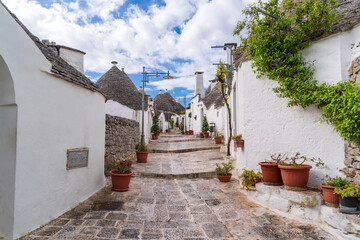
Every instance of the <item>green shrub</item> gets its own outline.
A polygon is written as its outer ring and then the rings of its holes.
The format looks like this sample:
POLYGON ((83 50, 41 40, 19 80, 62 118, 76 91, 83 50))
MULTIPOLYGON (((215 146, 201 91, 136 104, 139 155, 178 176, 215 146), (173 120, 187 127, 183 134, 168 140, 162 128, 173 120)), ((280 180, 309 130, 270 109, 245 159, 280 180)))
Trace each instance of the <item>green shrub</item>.
POLYGON ((262 174, 260 171, 256 172, 253 170, 248 170, 244 169, 244 170, 240 177, 243 189, 244 188, 249 189, 254 188, 256 183, 261 182, 262 178, 262 174))
POLYGON ((205 114, 203 119, 202 126, 202 131, 203 133, 207 133, 209 130, 209 126, 206 115, 205 114))
POLYGON ((153 117, 153 123, 151 129, 151 133, 155 135, 158 134, 160 134, 159 120, 157 115, 155 114, 153 117))

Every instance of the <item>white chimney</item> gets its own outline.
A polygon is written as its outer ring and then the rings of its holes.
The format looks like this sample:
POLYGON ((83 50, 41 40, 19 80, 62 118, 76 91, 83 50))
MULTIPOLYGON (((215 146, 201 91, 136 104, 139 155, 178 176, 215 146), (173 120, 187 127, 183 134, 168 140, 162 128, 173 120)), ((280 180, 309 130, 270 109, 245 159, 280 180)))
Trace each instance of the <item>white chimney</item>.
POLYGON ((117 61, 113 61, 110 63, 114 66, 115 66, 119 63, 117 61))
POLYGON ((65 60, 65 61, 71 65, 77 70, 82 73, 84 73, 84 56, 86 53, 82 51, 72 48, 65 46, 60 45, 56 45, 57 49, 58 47, 59 56, 65 60))
POLYGON ((159 94, 162 94, 162 90, 161 91, 160 89, 159 94))
POLYGON ((195 97, 198 93, 202 99, 205 95, 205 93, 203 83, 203 72, 195 72, 196 78, 196 82, 194 94, 195 97))

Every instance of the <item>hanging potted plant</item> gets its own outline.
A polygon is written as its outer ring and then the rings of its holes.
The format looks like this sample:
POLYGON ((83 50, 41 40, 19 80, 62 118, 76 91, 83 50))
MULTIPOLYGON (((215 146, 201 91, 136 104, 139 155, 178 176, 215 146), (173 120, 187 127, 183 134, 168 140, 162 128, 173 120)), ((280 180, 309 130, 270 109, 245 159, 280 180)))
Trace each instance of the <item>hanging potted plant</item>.
POLYGON ((302 191, 307 189, 307 186, 310 170, 312 167, 311 165, 303 164, 307 161, 315 162, 316 166, 325 165, 319 157, 318 159, 312 158, 308 158, 302 155, 298 151, 293 157, 287 158, 283 161, 281 161, 279 166, 281 174, 285 188, 292 190, 302 191))
POLYGON ((142 144, 140 141, 135 147, 136 150, 137 160, 138 163, 146 163, 147 161, 148 153, 148 149, 146 144, 142 144))
POLYGON ((339 198, 338 194, 334 193, 334 190, 338 188, 344 187, 347 183, 348 182, 344 179, 340 177, 331 178, 327 174, 323 180, 322 178, 322 184, 321 184, 324 200, 326 205, 332 207, 338 207, 339 202, 339 198))
POLYGON ((286 158, 281 154, 274 154, 270 156, 271 160, 258 163, 261 167, 261 169, 265 185, 276 186, 283 185, 283 183, 280 170, 278 166, 280 162, 284 160, 286 158))
POLYGON ((243 148, 244 146, 244 140, 242 138, 242 134, 238 134, 240 135, 236 135, 232 136, 232 138, 234 142, 234 146, 237 148, 243 148))
POLYGON ((231 162, 227 162, 229 163, 222 163, 222 165, 216 163, 216 167, 215 171, 216 175, 218 178, 220 182, 229 182, 231 180, 232 174, 230 173, 234 168, 231 162))
POLYGON ((256 172, 253 170, 248 170, 244 169, 243 173, 241 174, 239 178, 241 179, 242 188, 246 188, 247 190, 251 190, 255 188, 256 183, 258 183, 262 181, 262 175, 260 171, 256 172))
POLYGON ((153 118, 153 123, 151 128, 152 138, 153 140, 157 140, 159 136, 160 132, 160 129, 158 121, 159 121, 158 118, 159 117, 155 114, 153 118))
POLYGON ((214 137, 214 139, 216 144, 221 144, 222 142, 222 137, 220 134, 219 136, 217 132, 215 136, 214 137))
POLYGON ((131 165, 128 160, 122 161, 114 160, 111 164, 110 166, 112 170, 111 169, 110 174, 112 181, 112 190, 115 191, 123 192, 124 191, 128 191, 131 178, 131 177, 133 173, 131 170, 131 165))
POLYGON ((203 119, 202 126, 202 131, 204 138, 208 138, 209 136, 209 126, 206 115, 205 114, 203 119))
POLYGON ((335 193, 339 195, 339 201, 340 211, 344 213, 347 213, 352 214, 357 213, 357 205, 360 195, 360 187, 358 183, 351 183, 347 183, 347 184, 341 188, 338 188, 334 190, 334 194, 335 193))

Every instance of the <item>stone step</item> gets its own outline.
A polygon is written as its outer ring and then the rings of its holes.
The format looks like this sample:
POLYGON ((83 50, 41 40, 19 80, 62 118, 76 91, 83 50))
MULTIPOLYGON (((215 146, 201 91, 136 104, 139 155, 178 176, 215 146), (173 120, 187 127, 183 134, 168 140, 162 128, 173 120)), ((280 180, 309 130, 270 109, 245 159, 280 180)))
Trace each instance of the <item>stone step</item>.
POLYGON ((149 143, 163 143, 182 142, 199 141, 213 141, 212 139, 208 138, 209 139, 201 138, 173 138, 161 139, 161 138, 157 140, 150 140, 149 143))
POLYGON ((172 179, 185 179, 204 178, 212 178, 216 177, 216 175, 214 171, 210 171, 208 172, 202 172, 182 173, 177 174, 173 173, 161 173, 141 172, 134 172, 134 176, 137 177, 148 177, 153 178, 172 179))
POLYGON ((149 149, 149 152, 152 153, 183 153, 199 151, 208 150, 220 150, 221 146, 217 145, 213 146, 209 146, 199 147, 188 148, 170 149, 149 149))

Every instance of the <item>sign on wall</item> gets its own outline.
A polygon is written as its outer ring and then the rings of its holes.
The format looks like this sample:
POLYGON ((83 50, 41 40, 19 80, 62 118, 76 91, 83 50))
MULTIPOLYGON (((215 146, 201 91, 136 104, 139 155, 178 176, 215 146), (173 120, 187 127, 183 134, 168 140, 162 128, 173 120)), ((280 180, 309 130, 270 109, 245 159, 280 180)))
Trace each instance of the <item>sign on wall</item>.
POLYGON ((74 149, 68 149, 67 152, 67 162, 66 166, 67 170, 85 167, 89 166, 88 165, 88 157, 89 149, 87 148, 78 148, 74 149))

